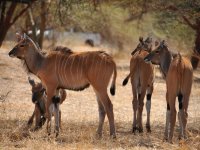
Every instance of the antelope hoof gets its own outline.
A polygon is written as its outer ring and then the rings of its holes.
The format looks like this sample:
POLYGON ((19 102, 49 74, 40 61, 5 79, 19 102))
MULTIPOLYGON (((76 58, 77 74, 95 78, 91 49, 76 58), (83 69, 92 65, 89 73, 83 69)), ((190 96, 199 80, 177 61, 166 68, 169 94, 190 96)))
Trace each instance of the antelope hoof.
POLYGON ((148 133, 151 133, 151 129, 150 125, 146 125, 146 129, 148 133))
POLYGON ((170 139, 167 141, 171 144, 173 144, 173 143, 172 139, 170 139))
POLYGON ((102 138, 102 131, 98 131, 98 129, 96 133, 97 138, 102 138))
POLYGON ((186 140, 188 137, 185 135, 179 135, 179 138, 177 139, 182 140, 186 140))
POLYGON ((102 134, 97 132, 96 134, 96 138, 99 139, 103 138, 102 137, 102 134))
POLYGON ((60 132, 56 132, 56 139, 58 137, 59 133, 60 132))
POLYGON ((143 128, 142 127, 138 127, 138 129, 139 133, 143 133, 143 128))
POLYGON ((34 120, 29 120, 27 124, 28 127, 32 125, 33 121, 34 120))
POLYGON ((56 138, 59 134, 59 128, 60 127, 56 126, 54 132, 55 134, 56 132, 56 138))
POLYGON ((39 130, 40 126, 37 126, 30 131, 34 132, 36 131, 39 130))
POLYGON ((51 130, 48 126, 47 129, 48 136, 52 135, 51 134, 51 130))
POLYGON ((137 130, 137 127, 133 127, 132 129, 132 133, 134 133, 135 134, 137 130))
POLYGON ((111 137, 112 139, 116 139, 116 134, 112 134, 111 137))

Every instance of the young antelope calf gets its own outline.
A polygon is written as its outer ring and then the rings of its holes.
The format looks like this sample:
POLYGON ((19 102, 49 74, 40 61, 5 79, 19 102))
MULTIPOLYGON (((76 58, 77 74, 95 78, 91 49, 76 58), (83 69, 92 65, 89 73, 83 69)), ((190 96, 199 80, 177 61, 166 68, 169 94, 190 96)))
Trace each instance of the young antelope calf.
MULTIPOLYGON (((33 121, 35 117, 35 126, 33 130, 34 131, 35 131, 41 128, 44 124, 46 120, 45 115, 45 106, 47 99, 46 92, 45 94, 45 89, 42 85, 42 83, 35 83, 35 81, 29 77, 28 79, 30 84, 32 87, 32 101, 35 105, 35 108, 32 115, 29 119, 28 124, 28 126, 31 126, 33 122, 33 121)), ((66 97, 66 94, 65 90, 61 89, 60 88, 58 97, 54 97, 53 100, 54 101, 59 101, 60 104, 62 104, 66 97)), ((59 109, 60 116, 59 120, 61 123, 61 112, 59 109)))
POLYGON ((128 76, 124 79, 123 83, 124 87, 127 83, 130 77, 131 77, 132 90, 133 96, 132 107, 133 105, 133 125, 132 132, 136 133, 135 132, 137 129, 139 132, 143 132, 142 117, 142 116, 144 101, 145 94, 147 94, 146 111, 147 109, 147 119, 146 126, 147 132, 151 132, 150 123, 150 118, 151 100, 151 96, 153 91, 153 87, 154 71, 153 65, 145 63, 143 59, 144 59, 144 57, 148 55, 151 50, 152 44, 152 39, 148 37, 144 42, 142 37, 141 39, 140 37, 139 42, 140 42, 136 48, 132 53, 131 52, 132 56, 130 63, 130 72, 128 76))
POLYGON ((162 72, 164 76, 166 81, 167 91, 166 95, 167 107, 166 122, 165 133, 164 138, 170 142, 172 142, 173 133, 176 120, 176 106, 175 108, 176 97, 178 97, 179 107, 178 117, 179 121, 180 129, 180 137, 186 138, 186 127, 188 115, 187 111, 189 102, 189 98, 191 91, 193 75, 193 69, 191 63, 187 58, 183 57, 179 54, 173 57, 172 52, 169 51, 168 47, 164 41, 162 41, 158 47, 143 59, 147 62, 151 61, 154 65, 159 65, 162 72))

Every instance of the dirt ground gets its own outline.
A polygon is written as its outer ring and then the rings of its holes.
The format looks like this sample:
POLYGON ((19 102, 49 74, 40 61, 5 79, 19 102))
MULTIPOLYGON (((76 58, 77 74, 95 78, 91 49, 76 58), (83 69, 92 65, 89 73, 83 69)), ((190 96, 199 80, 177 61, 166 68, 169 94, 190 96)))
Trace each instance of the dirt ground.
MULTIPOLYGON (((110 96, 114 107, 115 123, 116 127, 117 139, 110 139, 109 134, 108 120, 106 118, 104 126, 102 139, 98 139, 95 135, 98 123, 98 113, 96 97, 91 87, 81 92, 67 91, 67 98, 61 106, 62 116, 62 131, 57 139, 54 138, 54 134, 48 137, 46 131, 46 124, 39 132, 30 132, 30 130, 26 128, 27 121, 33 112, 34 106, 31 101, 31 88, 27 79, 28 75, 24 70, 21 63, 18 59, 9 58, 8 53, 10 49, 3 47, 0 50, 0 95, 4 95, 10 91, 5 101, 0 103, 0 149, 72 149, 200 149, 200 77, 200 70, 194 71, 194 79, 188 113, 188 139, 185 141, 178 141, 178 122, 177 120, 173 139, 174 144, 163 142, 166 108, 166 102, 165 97, 166 89, 165 82, 162 78, 158 69, 156 69, 155 88, 152 98, 151 121, 152 133, 147 133, 144 126, 144 133, 135 135, 131 133, 132 121, 132 98, 131 85, 129 82, 127 86, 123 87, 121 83, 129 71, 129 57, 125 58, 117 58, 115 59, 118 69, 116 96, 110 96)), ((144 106, 143 117, 143 124, 145 126, 146 118, 146 111, 144 106)), ((84 47, 81 49, 88 49, 88 47, 84 47)), ((35 78, 32 74, 31 78, 35 78)))

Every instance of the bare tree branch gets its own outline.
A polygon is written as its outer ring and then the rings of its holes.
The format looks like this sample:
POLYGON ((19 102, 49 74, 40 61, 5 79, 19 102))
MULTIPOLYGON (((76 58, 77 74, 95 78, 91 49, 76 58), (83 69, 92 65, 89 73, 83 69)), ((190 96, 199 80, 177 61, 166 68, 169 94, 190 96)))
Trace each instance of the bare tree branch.
POLYGON ((133 14, 131 13, 130 17, 125 20, 125 22, 129 22, 138 19, 136 20, 141 20, 144 14, 146 14, 148 12, 147 1, 148 0, 144 0, 142 4, 142 8, 141 12, 140 12, 133 14))
POLYGON ((7 10, 6 18, 4 23, 10 23, 12 17, 15 9, 17 5, 17 3, 11 3, 11 4, 8 11, 7 10))
POLYGON ((175 6, 170 5, 164 9, 167 9, 178 12, 178 13, 183 19, 186 24, 192 28, 192 29, 197 30, 198 26, 197 28, 197 25, 192 23, 184 14, 185 13, 180 10, 175 6))
POLYGON ((192 29, 197 30, 198 26, 197 28, 196 24, 192 24, 190 20, 184 15, 182 15, 182 17, 187 24, 188 25, 189 25, 192 29))
POLYGON ((20 16, 24 14, 31 5, 27 5, 27 7, 26 7, 17 15, 15 17, 10 24, 11 25, 13 25, 20 16))

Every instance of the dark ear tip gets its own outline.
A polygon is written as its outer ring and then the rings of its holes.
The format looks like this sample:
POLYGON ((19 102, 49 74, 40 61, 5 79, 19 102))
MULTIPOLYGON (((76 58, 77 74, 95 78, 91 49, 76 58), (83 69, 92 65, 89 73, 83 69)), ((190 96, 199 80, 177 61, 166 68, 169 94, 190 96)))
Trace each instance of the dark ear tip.
POLYGON ((29 77, 28 78, 29 83, 33 86, 34 84, 35 86, 35 81, 29 77))
POLYGON ((139 38, 140 43, 141 42, 143 42, 143 37, 141 35, 139 38))

